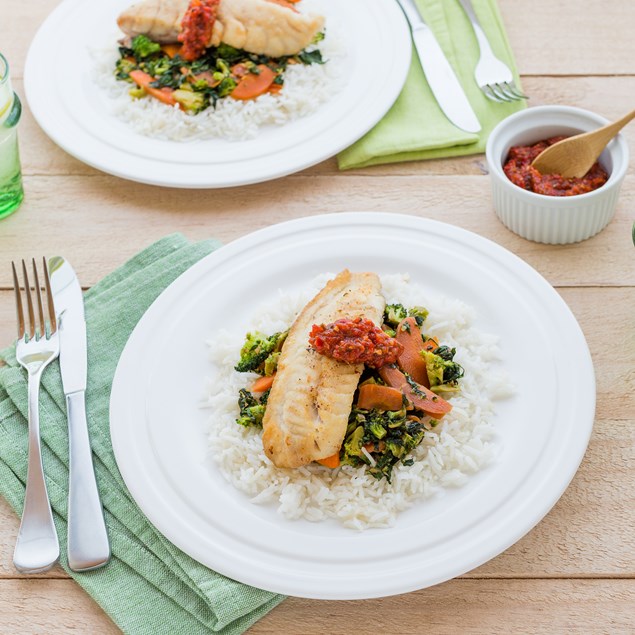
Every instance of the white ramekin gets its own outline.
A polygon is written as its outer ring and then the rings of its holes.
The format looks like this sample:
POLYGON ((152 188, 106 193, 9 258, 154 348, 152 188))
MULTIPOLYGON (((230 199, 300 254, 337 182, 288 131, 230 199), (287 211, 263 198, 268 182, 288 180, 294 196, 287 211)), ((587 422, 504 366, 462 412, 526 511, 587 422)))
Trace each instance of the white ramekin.
POLYGON ((582 132, 593 130, 610 122, 601 116, 579 108, 553 105, 528 108, 505 119, 490 134, 486 149, 495 212, 506 227, 526 239, 547 244, 564 244, 582 241, 596 234, 604 228, 613 217, 620 189, 627 170, 629 157, 628 145, 621 134, 611 141, 601 155, 599 161, 609 174, 609 179, 601 188, 585 194, 565 197, 557 197, 538 194, 522 189, 511 182, 502 170, 511 147, 517 145, 528 145, 558 135, 570 136, 582 132))

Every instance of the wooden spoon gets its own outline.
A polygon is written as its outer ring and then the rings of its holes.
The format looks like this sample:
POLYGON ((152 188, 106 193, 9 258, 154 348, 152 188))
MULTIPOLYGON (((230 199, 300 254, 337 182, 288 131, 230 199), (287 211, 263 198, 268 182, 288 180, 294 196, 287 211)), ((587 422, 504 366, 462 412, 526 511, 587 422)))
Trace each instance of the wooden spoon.
POLYGON ((542 174, 557 174, 567 178, 576 177, 581 178, 588 172, 608 143, 619 131, 635 117, 635 110, 616 122, 604 126, 596 130, 566 138, 547 148, 534 159, 531 165, 542 174))

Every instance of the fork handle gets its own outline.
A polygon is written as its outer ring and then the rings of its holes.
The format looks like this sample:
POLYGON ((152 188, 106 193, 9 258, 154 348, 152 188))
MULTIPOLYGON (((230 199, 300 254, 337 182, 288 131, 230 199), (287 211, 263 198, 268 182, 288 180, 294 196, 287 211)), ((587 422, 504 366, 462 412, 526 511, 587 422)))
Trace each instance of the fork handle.
POLYGON ((494 55, 488 40, 474 11, 472 4, 470 0, 459 0, 471 23, 473 28, 482 54, 490 53, 494 55))
POLYGON ((110 557, 110 546, 95 476, 87 425, 84 390, 66 395, 69 430, 69 493, 68 516, 68 557, 69 567, 76 572, 94 569, 107 563, 110 557))
POLYGON ((45 482, 41 454, 38 404, 41 370, 28 374, 28 455, 26 488, 23 513, 15 548, 13 561, 16 569, 22 573, 38 573, 50 569, 59 558, 59 544, 45 482))

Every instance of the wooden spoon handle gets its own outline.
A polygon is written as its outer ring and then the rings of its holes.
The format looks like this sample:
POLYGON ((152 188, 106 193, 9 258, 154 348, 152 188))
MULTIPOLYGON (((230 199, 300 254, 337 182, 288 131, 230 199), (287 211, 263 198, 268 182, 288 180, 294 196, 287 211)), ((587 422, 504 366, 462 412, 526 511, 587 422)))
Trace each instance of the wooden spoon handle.
POLYGON ((601 143, 602 148, 628 123, 635 118, 635 109, 633 111, 616 121, 601 128, 594 132, 597 134, 598 145, 601 143))

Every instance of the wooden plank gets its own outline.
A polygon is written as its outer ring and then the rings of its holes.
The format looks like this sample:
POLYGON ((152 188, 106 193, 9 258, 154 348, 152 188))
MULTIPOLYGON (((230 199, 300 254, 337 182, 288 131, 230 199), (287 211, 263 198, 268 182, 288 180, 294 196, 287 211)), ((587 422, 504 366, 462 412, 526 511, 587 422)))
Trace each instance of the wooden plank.
POLYGON ((457 635, 481 635, 485 633, 530 633, 534 635, 610 633, 627 633, 632 627, 635 584, 631 581, 568 580, 556 581, 512 581, 454 580, 419 592, 379 600, 317 603, 299 599, 288 599, 250 629, 250 635, 276 635, 280 633, 328 633, 332 635, 346 635, 350 633, 382 633, 398 635, 457 635))
MULTIPOLYGON (((523 82, 523 87, 531 96, 531 105, 557 104, 581 107, 599 114, 609 119, 617 119, 630 109, 631 97, 635 92, 635 76, 625 77, 526 77, 523 82), (611 95, 611 99, 607 101, 607 95, 611 95)), ((96 175, 101 173, 67 154, 52 142, 37 125, 25 100, 23 100, 24 108, 20 129, 22 163, 24 175, 96 175)), ((431 175, 482 175, 488 172, 483 154, 466 157, 395 164, 339 173, 335 157, 304 171, 300 175, 363 175, 382 176, 415 175, 424 177, 431 175)), ((623 133, 632 147, 635 146, 635 125, 624 129, 623 133)), ((23 80, 15 80, 15 88, 20 95, 24 96, 23 80)), ((635 176, 635 162, 631 162, 628 173, 635 176)))
MULTIPOLYGON (((248 635, 266 635, 320 633, 339 635, 384 633, 388 635, 419 635, 423 632, 429 635, 480 635, 484 633, 531 633, 535 635, 552 635, 556 633, 587 635, 598 633, 612 634, 632 632, 635 583, 631 580, 454 580, 437 586, 405 595, 366 601, 317 601, 289 598, 248 630, 248 635)), ((6 580, 0 583, 0 608, 4 630, 12 635, 96 633, 114 635, 120 632, 106 615, 76 584, 69 580, 34 580, 6 580)))
MULTIPOLYGON (((424 180, 414 176, 383 178, 380 187, 374 177, 350 175, 340 178, 299 176, 245 188, 213 191, 168 189, 136 184, 108 176, 82 177, 29 177, 25 179, 26 200, 17 213, 2 221, 1 245, 5 261, 30 255, 62 253, 74 264, 84 285, 90 286, 149 243, 177 230, 196 240, 212 237, 228 242, 251 231, 293 218, 346 211, 377 211, 406 214, 443 221, 473 231, 502 245, 528 262, 555 286, 630 285, 635 283, 635 270, 632 266, 631 226, 635 217, 635 176, 626 179, 615 217, 606 229, 592 239, 573 245, 543 245, 522 239, 505 228, 492 211, 489 181, 485 176, 431 176, 424 180)), ((4 266, 0 271, 0 288, 11 288, 10 268, 4 266)))
POLYGON ((582 3, 575 0, 561 0, 557 2, 550 0, 498 0, 503 19, 519 72, 523 75, 572 75, 633 74, 632 62, 635 52, 635 43, 631 34, 632 26, 635 22, 635 2, 623 2, 607 11, 605 0, 586 0, 582 3))
MULTIPOLYGON (((635 3, 621 2, 619 9, 609 10, 604 0, 586 0, 582 6, 577 0, 562 0, 556 3, 549 0, 498 0, 508 36, 521 74, 541 75, 600 74, 633 74, 631 60, 635 58, 635 41, 631 36, 632 26, 635 22, 635 3)), ((34 4, 18 0, 4 0, 3 12, 12 19, 7 21, 2 38, 3 52, 12 64, 14 77, 22 77, 26 53, 38 27, 57 4, 59 0, 40 0, 34 4)))
POLYGON ((61 580, 31 578, 0 581, 0 619, 2 632, 13 635, 72 635, 83 634, 120 635, 121 631, 92 599, 76 583, 69 579, 61 580))

